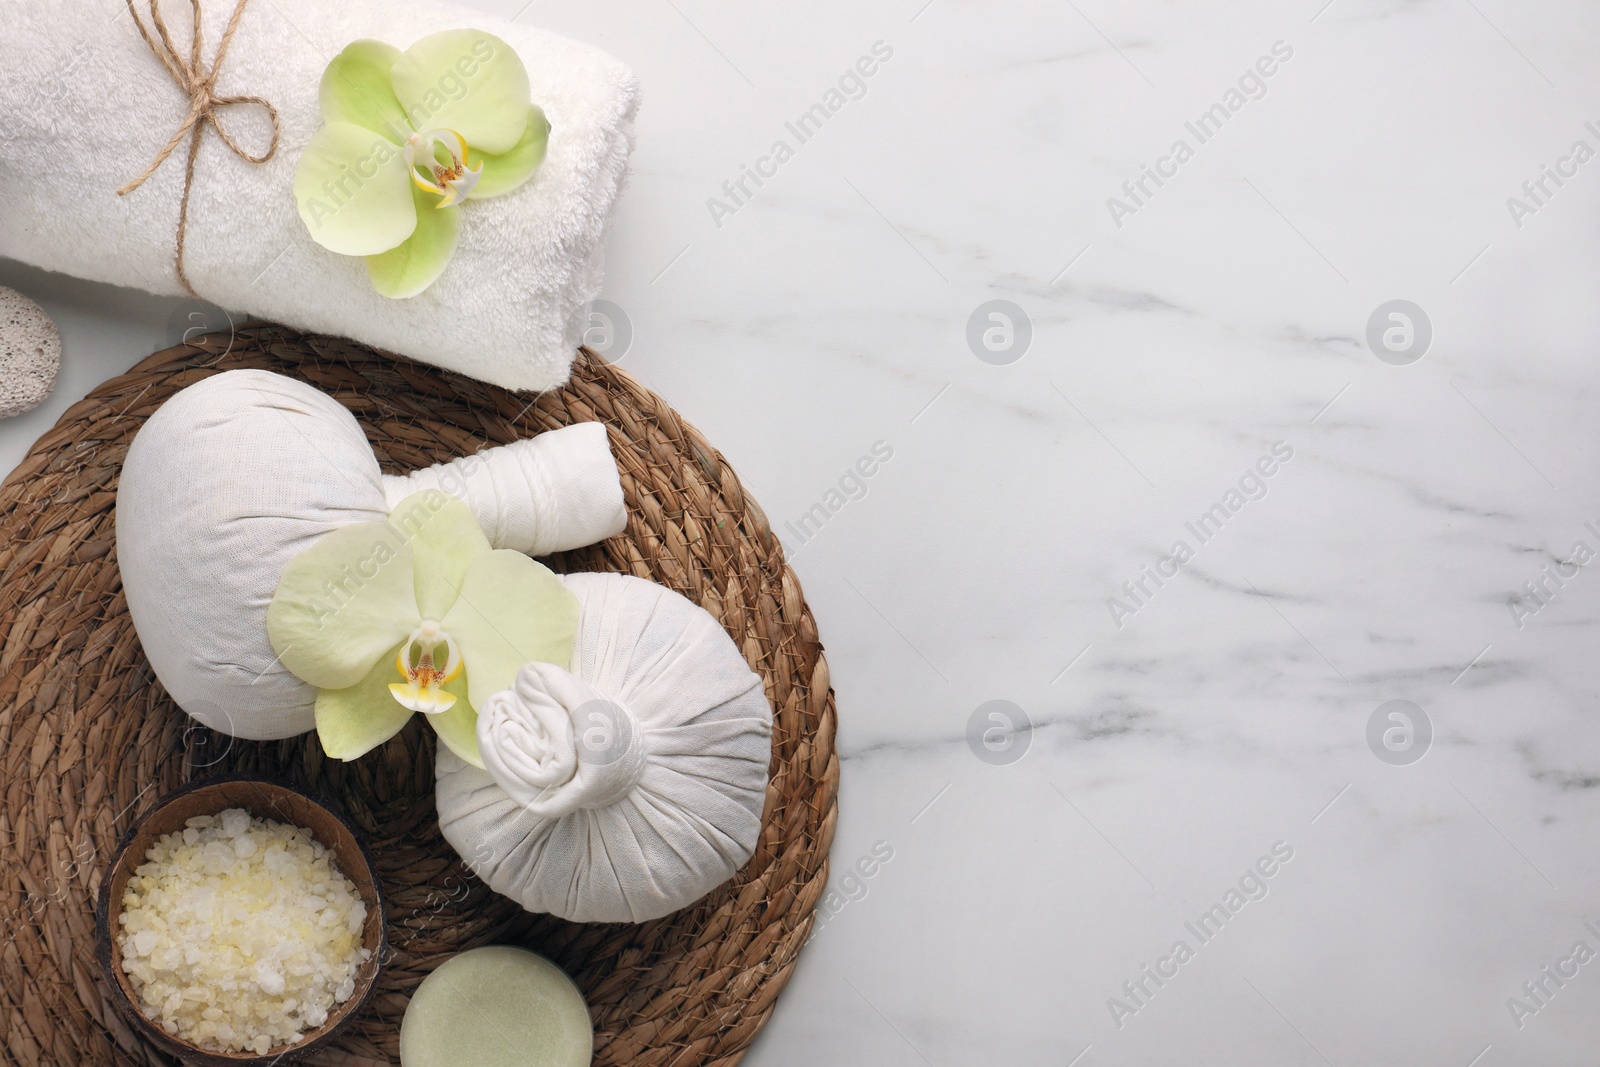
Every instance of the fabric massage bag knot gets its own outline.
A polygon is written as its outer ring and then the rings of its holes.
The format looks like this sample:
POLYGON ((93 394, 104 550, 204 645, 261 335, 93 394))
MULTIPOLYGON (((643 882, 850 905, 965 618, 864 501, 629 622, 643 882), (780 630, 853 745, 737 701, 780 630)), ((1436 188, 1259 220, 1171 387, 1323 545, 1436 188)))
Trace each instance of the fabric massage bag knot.
POLYGON ((306 384, 267 371, 237 370, 214 375, 177 393, 150 417, 130 445, 117 494, 117 553, 130 614, 154 672, 179 706, 202 724, 237 738, 274 740, 316 730, 328 754, 349 760, 382 743, 421 711, 439 734, 436 792, 442 832, 466 863, 495 890, 528 908, 576 921, 645 921, 687 906, 738 872, 757 846, 770 757, 772 716, 763 685, 719 623, 688 599, 644 579, 601 572, 556 576, 529 557, 595 544, 627 526, 620 481, 603 424, 574 425, 404 475, 385 475, 357 421, 340 403, 306 384))

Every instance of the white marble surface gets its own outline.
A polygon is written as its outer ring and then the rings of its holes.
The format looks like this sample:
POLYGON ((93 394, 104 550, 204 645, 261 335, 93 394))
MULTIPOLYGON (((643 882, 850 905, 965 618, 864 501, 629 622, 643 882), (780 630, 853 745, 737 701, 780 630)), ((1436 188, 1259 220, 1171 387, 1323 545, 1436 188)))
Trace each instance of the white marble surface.
MULTIPOLYGON (((598 42, 636 66, 647 92, 634 173, 614 234, 607 295, 632 321, 624 365, 668 397, 724 450, 779 527, 808 513, 878 441, 894 454, 807 542, 785 533, 827 644, 839 698, 843 781, 830 916, 745 1063, 758 1067, 818 1064, 1581 1065, 1600 1048, 1600 960, 1558 985, 1540 975, 1600 930, 1600 723, 1596 716, 1600 567, 1581 568, 1537 610, 1517 592, 1581 541, 1600 552, 1595 363, 1600 318, 1600 161, 1587 162, 1518 226, 1506 201, 1581 140, 1600 150, 1599 8, 1582 0, 1318 0, 1216 4, 949 0, 749 6, 633 1, 479 0, 480 6, 598 42), (1370 314, 1390 299, 1414 300, 1433 323, 1432 347, 1411 366, 1380 362, 1363 339, 1370 314), (965 339, 968 315, 992 298, 1015 301, 1032 321, 1032 347, 1009 366, 978 360, 965 339), (1420 762, 1391 766, 1368 748, 1367 719, 1391 698, 1424 708, 1435 737, 1420 762), (894 53, 806 144, 785 129, 879 40, 894 53), (965 739, 975 708, 1009 699, 1031 718, 1003 765, 981 761, 965 739), (1206 144, 1185 129, 1280 40, 1293 52, 1206 144), (1204 545, 1187 528, 1281 440, 1293 455, 1204 545), (1188 927, 1280 841, 1294 853, 1205 945, 1188 927), (1181 138, 1196 151, 1118 227, 1105 203, 1181 138), (719 226, 706 202, 782 138, 795 153, 719 226), (1106 603, 1182 538, 1194 556, 1122 619, 1106 603), (1194 955, 1135 1002, 1122 991, 1183 940, 1194 955)), ((64 378, 47 408, 0 426, 0 462, 9 467, 72 399, 161 344, 176 304, 2 266, 0 280, 41 300, 65 332, 64 378)))

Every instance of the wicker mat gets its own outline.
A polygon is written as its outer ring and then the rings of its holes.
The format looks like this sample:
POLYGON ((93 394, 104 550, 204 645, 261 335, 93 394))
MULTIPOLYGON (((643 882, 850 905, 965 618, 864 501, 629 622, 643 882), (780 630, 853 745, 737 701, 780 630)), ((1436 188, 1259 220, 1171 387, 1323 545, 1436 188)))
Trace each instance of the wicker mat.
POLYGON ((448 954, 489 943, 518 943, 551 957, 576 978, 594 1012, 597 1064, 686 1067, 737 1064, 791 975, 825 882, 836 813, 835 708, 815 622, 761 510, 719 454, 655 395, 592 353, 581 352, 570 385, 533 399, 341 341, 270 326, 249 326, 157 353, 71 407, 0 488, 0 872, 0 1052, 11 1065, 170 1064, 171 1060, 136 1039, 108 1004, 94 958, 93 903, 103 866, 135 816, 162 794, 193 778, 231 769, 275 774, 332 799, 365 834, 383 879, 393 952, 375 998, 337 1049, 311 1064, 396 1063, 398 1026, 412 989, 448 954), (434 735, 415 719, 397 739, 353 764, 326 760, 312 737, 273 742, 234 741, 189 721, 153 678, 125 609, 113 536, 115 489, 126 448, 145 418, 177 390, 220 370, 258 367, 305 380, 335 397, 358 416, 386 472, 416 468, 578 421, 607 423, 630 512, 626 534, 549 560, 554 569, 624 571, 676 589, 719 617, 764 680, 776 714, 772 770, 759 849, 739 877, 689 909, 643 925, 582 925, 526 914, 472 877, 438 832, 434 801, 434 735))

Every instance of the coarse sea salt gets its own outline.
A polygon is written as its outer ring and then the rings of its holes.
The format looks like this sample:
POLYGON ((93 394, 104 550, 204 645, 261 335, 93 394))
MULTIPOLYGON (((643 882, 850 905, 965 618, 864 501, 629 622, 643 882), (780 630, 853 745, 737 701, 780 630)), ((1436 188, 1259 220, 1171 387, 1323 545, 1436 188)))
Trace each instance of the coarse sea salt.
POLYGON ((140 1000, 144 1013, 169 1033, 208 1050, 261 1053, 294 1042, 326 1021, 332 1008, 352 997, 359 968, 372 954, 360 944, 367 909, 355 887, 335 866, 332 854, 303 829, 229 809, 216 815, 189 818, 184 829, 160 837, 130 878, 122 900, 119 939, 123 969, 140 1000))

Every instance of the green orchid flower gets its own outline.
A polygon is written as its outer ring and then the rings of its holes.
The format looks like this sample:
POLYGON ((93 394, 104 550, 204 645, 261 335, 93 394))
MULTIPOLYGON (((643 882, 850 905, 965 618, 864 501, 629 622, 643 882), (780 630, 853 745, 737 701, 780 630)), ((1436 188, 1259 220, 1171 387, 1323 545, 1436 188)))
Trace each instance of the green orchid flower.
POLYGON ((450 30, 424 37, 404 52, 377 40, 355 40, 328 65, 320 84, 320 106, 325 125, 311 139, 298 162, 293 185, 300 215, 315 242, 338 254, 364 257, 374 289, 388 298, 406 298, 424 291, 440 275, 455 251, 460 225, 457 210, 464 201, 500 196, 517 189, 534 174, 545 155, 550 126, 541 108, 531 103, 528 73, 515 51, 498 37, 476 30, 450 30))
POLYGON ((398 733, 414 712, 424 714, 446 746, 473 765, 483 767, 476 740, 476 711, 492 694, 509 687, 521 666, 533 659, 567 666, 579 616, 578 600, 549 569, 517 551, 492 549, 468 505, 436 489, 406 497, 386 520, 357 523, 328 532, 286 566, 267 611, 267 628, 272 647, 287 670, 318 689, 314 720, 325 753, 341 760, 354 760, 398 733))

